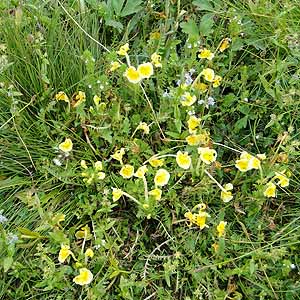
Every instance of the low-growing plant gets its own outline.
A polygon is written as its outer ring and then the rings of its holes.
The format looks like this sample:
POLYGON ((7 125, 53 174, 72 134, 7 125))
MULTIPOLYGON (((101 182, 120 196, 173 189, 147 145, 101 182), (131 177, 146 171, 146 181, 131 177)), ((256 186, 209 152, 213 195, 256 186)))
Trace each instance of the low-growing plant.
POLYGON ((1 102, 0 148, 1 168, 0 194, 3 200, 0 206, 0 261, 3 277, 0 281, 0 298, 8 299, 120 299, 297 299, 300 287, 297 279, 299 268, 299 205, 298 170, 299 162, 298 117, 299 111, 298 74, 297 19, 300 11, 294 1, 245 3, 238 1, 146 1, 73 1, 41 2, 32 0, 25 3, 7 1, 1 5, 0 84, 1 102))

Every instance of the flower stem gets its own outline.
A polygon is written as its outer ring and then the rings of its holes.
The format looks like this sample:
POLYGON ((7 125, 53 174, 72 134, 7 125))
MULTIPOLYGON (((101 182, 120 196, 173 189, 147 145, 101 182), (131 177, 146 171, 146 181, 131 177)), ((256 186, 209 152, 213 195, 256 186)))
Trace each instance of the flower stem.
POLYGON ((209 178, 216 183, 219 188, 224 192, 227 192, 226 189, 224 189, 218 181, 206 170, 204 170, 204 171, 209 178))

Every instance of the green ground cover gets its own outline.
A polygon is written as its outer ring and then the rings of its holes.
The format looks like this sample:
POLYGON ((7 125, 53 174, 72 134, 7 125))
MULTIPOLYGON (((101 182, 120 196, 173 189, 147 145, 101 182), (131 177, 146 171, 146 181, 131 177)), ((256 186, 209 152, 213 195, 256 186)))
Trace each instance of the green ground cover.
POLYGON ((300 70, 300 8, 297 0, 222 1, 198 0, 143 1, 139 0, 21 1, 5 0, 0 3, 0 267, 0 299, 185 299, 300 299, 300 262, 299 255, 300 217, 299 160, 300 70))

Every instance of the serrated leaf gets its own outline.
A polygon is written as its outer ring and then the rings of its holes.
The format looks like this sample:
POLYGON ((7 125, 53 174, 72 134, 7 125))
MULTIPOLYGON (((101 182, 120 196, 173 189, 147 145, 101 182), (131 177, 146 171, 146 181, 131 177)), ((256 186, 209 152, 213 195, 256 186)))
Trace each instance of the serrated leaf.
POLYGON ((193 19, 190 19, 186 22, 184 22, 180 23, 180 27, 182 28, 182 31, 192 37, 198 37, 199 35, 199 31, 198 27, 196 23, 193 19))
POLYGON ((214 15, 210 13, 209 14, 205 14, 201 19, 200 26, 200 34, 204 35, 202 36, 206 36, 210 35, 213 29, 214 22, 213 17, 214 15))
POLYGON ((248 116, 245 116, 236 122, 234 128, 235 126, 235 130, 239 130, 243 128, 246 128, 248 119, 248 116))

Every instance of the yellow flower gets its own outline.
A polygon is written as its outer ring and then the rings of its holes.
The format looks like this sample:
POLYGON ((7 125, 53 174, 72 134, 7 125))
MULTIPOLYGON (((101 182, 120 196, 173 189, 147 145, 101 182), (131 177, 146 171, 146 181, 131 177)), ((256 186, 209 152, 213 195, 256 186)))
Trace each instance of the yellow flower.
POLYGON ((123 194, 123 191, 121 189, 113 188, 112 187, 113 192, 112 190, 113 200, 114 202, 120 199, 123 194))
POLYGON ((155 200, 159 201, 161 198, 162 194, 162 190, 157 188, 154 189, 150 191, 149 190, 149 195, 154 197, 155 199, 155 200))
POLYGON ((253 156, 252 157, 249 162, 249 167, 252 169, 259 169, 261 165, 260 160, 257 158, 253 156))
POLYGON ((136 69, 135 67, 131 66, 129 67, 128 67, 124 74, 124 75, 130 82, 135 84, 140 82, 142 79, 142 78, 140 74, 136 69))
POLYGON ((231 183, 227 183, 224 187, 224 189, 227 191, 223 191, 222 189, 221 194, 221 199, 222 199, 224 203, 226 203, 233 199, 232 193, 231 190, 233 189, 233 185, 231 183))
POLYGON ((277 179, 280 180, 276 183, 278 184, 282 187, 287 187, 289 184, 289 178, 284 175, 281 174, 277 172, 275 172, 275 177, 273 179, 275 180, 277 179))
POLYGON ((139 167, 135 173, 134 176, 138 177, 139 178, 143 178, 148 170, 146 165, 139 167))
POLYGON ((167 170, 163 169, 159 169, 156 173, 155 178, 154 176, 154 181, 156 186, 163 186, 167 184, 169 180, 170 176, 169 172, 167 170))
POLYGON ((265 194, 263 195, 269 198, 274 197, 276 197, 276 185, 274 183, 270 182, 269 181, 266 185, 266 188, 263 194, 265 194))
POLYGON ((211 68, 207 68, 203 70, 200 74, 200 75, 204 77, 205 80, 209 82, 213 82, 215 75, 214 70, 210 69, 211 68))
POLYGON ((218 75, 216 75, 213 80, 213 87, 215 87, 215 88, 219 86, 220 86, 222 79, 222 77, 218 75))
POLYGON ((127 164, 123 166, 120 171, 120 174, 123 178, 128 179, 132 177, 134 173, 134 167, 131 165, 127 164))
POLYGON ((208 90, 208 85, 204 83, 198 82, 194 85, 194 88, 200 92, 201 93, 202 93, 208 90))
POLYGON ((209 227, 206 223, 207 218, 211 216, 207 213, 203 211, 199 211, 199 213, 194 215, 195 221, 194 219, 195 224, 199 226, 201 230, 205 228, 205 227, 209 227))
POLYGON ((111 156, 113 159, 118 160, 122 165, 122 160, 123 156, 125 153, 125 148, 120 148, 122 149, 118 150, 112 155, 111 156))
POLYGON ((156 32, 158 31, 150 33, 150 39, 152 39, 156 40, 160 39, 161 34, 159 33, 161 32, 156 32))
POLYGON ((219 49, 220 52, 224 52, 228 47, 229 49, 229 47, 231 40, 230 38, 224 38, 222 41, 220 46, 219 49))
POLYGON ((97 175, 99 180, 103 180, 106 176, 104 172, 98 172, 97 175))
POLYGON ((101 161, 97 161, 96 163, 95 161, 94 167, 96 171, 102 171, 103 169, 103 165, 101 161))
POLYGON ((210 164, 215 161, 217 156, 217 152, 213 149, 211 149, 207 147, 200 147, 198 148, 198 152, 200 155, 200 159, 206 164, 210 164))
POLYGON ((59 92, 55 95, 55 99, 58 101, 62 100, 61 101, 69 102, 69 98, 68 97, 65 93, 66 92, 61 91, 59 92))
POLYGON ((151 166, 157 168, 155 167, 159 167, 163 166, 164 162, 164 160, 162 159, 158 159, 154 157, 152 158, 151 159, 150 157, 149 162, 151 166))
POLYGON ((203 49, 201 49, 199 54, 198 55, 199 58, 204 59, 212 60, 214 57, 214 53, 213 53, 209 50, 205 48, 203 49))
POLYGON ((88 257, 93 258, 94 254, 94 251, 90 248, 88 248, 85 253, 85 256, 88 257))
POLYGON ((176 157, 176 161, 179 167, 180 167, 187 170, 188 169, 190 168, 191 164, 191 159, 188 154, 188 152, 184 152, 184 153, 180 151, 178 151, 176 157))
POLYGON ((85 285, 89 284, 93 279, 93 275, 90 270, 89 270, 86 268, 82 268, 80 269, 79 270, 80 274, 76 276, 73 280, 73 282, 77 284, 82 286, 85 285))
POLYGON ((193 223, 194 223, 195 220, 194 215, 192 212, 186 212, 184 216, 189 220, 191 224, 190 225, 193 223))
POLYGON ((139 129, 143 130, 145 134, 149 134, 150 130, 149 125, 148 127, 147 123, 143 122, 140 122, 137 128, 138 129, 139 129))
POLYGON ((65 261, 70 255, 73 256, 73 254, 68 245, 63 245, 62 243, 61 248, 59 252, 58 260, 60 263, 64 263, 65 261))
POLYGON ((149 78, 153 75, 154 71, 153 72, 153 67, 152 63, 148 62, 149 63, 144 63, 138 66, 137 70, 140 75, 141 78, 149 78))
POLYGON ((189 106, 193 105, 196 101, 197 99, 195 95, 192 96, 189 92, 185 92, 182 97, 181 104, 184 106, 189 106))
POLYGON ((189 130, 190 133, 194 133, 195 129, 200 125, 201 121, 201 119, 194 116, 190 116, 189 120, 187 121, 189 130))
POLYGON ((129 45, 127 42, 125 45, 121 46, 119 50, 118 49, 117 54, 122 55, 120 56, 125 56, 129 50, 129 45))
POLYGON ((199 135, 188 135, 190 136, 186 137, 186 140, 188 144, 192 146, 196 146, 200 144, 201 138, 201 136, 199 135))
POLYGON ((87 169, 88 168, 85 160, 81 160, 81 166, 83 169, 87 169))
POLYGON ((154 64, 155 67, 162 67, 161 60, 161 56, 155 52, 155 54, 154 52, 151 56, 151 60, 152 64, 154 64))
POLYGON ((217 227, 218 237, 221 237, 225 235, 225 228, 227 224, 227 222, 221 221, 217 227))
POLYGON ((78 91, 77 95, 76 93, 74 97, 73 97, 75 104, 74 102, 73 107, 77 107, 78 106, 82 103, 86 101, 86 96, 85 92, 81 91, 78 91))
POLYGON ((213 243, 212 246, 214 250, 214 252, 218 252, 219 248, 219 245, 217 243, 213 243))
POLYGON ((97 106, 99 106, 99 104, 101 100, 101 99, 98 95, 94 95, 93 100, 94 104, 97 106))
POLYGON ((261 160, 265 160, 266 159, 266 155, 264 154, 257 154, 257 157, 261 160))
POLYGON ((67 153, 71 151, 72 151, 73 145, 72 141, 70 140, 72 139, 66 138, 65 141, 59 144, 59 149, 64 152, 67 153))
POLYGON ((112 63, 111 61, 111 66, 110 71, 112 72, 119 68, 121 65, 119 62, 115 61, 113 61, 112 63))
POLYGON ((241 159, 237 160, 235 165, 241 172, 245 172, 252 169, 259 169, 260 167, 260 160, 245 151, 241 153, 240 158, 241 159))
POLYGON ((237 160, 235 165, 237 169, 238 169, 242 172, 246 172, 246 171, 250 170, 249 167, 249 161, 246 159, 239 159, 241 160, 237 160))

